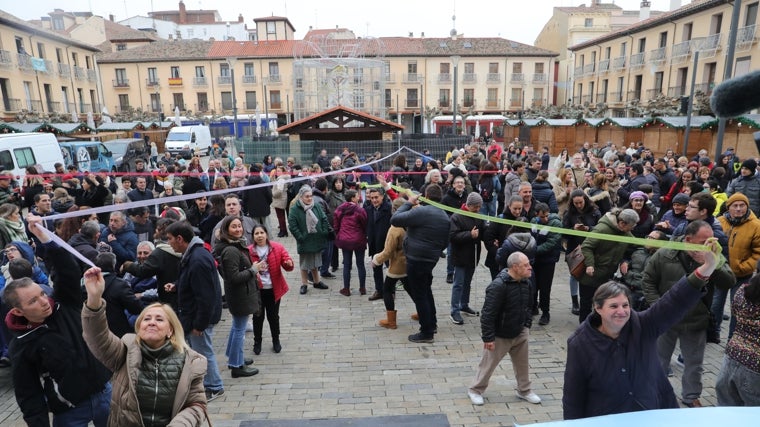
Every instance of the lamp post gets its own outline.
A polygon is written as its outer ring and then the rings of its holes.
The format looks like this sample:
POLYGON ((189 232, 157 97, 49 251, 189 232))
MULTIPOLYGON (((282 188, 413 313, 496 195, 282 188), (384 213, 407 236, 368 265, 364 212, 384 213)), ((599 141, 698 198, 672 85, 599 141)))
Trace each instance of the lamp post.
POLYGON ((453 134, 457 136, 457 93, 458 67, 458 63, 461 57, 457 55, 450 56, 453 66, 453 129, 453 134))
MULTIPOLYGON (((399 107, 399 91, 400 90, 396 89, 396 103, 397 121, 400 126, 402 122, 401 113, 399 107)), ((401 132, 400 129, 397 133, 398 137, 398 149, 400 149, 401 137, 401 132)))
MULTIPOLYGON (((727 49, 725 64, 724 76, 723 81, 727 80, 731 78, 733 74, 733 63, 735 54, 737 33, 738 29, 739 16, 741 12, 741 0, 734 1, 727 49)), ((726 125, 726 118, 720 118, 716 139, 715 158, 717 158, 722 153, 723 149, 722 149, 726 125)))
POLYGON ((231 82, 232 98, 233 124, 234 138, 237 139, 238 135, 238 129, 237 106, 236 93, 234 71, 234 65, 236 61, 236 58, 226 58, 229 65, 231 82))

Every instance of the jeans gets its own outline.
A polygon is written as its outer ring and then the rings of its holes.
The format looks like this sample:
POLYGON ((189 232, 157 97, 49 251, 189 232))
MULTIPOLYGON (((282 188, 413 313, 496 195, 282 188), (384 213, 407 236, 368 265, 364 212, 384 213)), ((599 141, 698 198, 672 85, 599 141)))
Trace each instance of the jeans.
POLYGON ((451 260, 451 244, 449 243, 446 250, 446 271, 447 275, 453 275, 454 271, 454 267, 451 260))
POLYGON ((333 255, 333 251, 335 250, 334 241, 327 241, 326 247, 322 252, 322 263, 319 269, 321 277, 330 271, 329 270, 331 263, 333 255))
POLYGON ((579 284, 578 280, 571 276, 570 275, 569 283, 571 296, 577 296, 579 292, 579 284))
POLYGON ((706 330, 688 331, 677 330, 672 328, 658 338, 657 343, 657 348, 658 356, 664 372, 668 371, 670 362, 677 340, 680 344, 680 348, 684 361, 684 371, 681 379, 682 385, 682 402, 686 403, 690 403, 699 398, 703 387, 702 382, 703 362, 706 345, 706 330))
POLYGON ((102 391, 94 393, 75 407, 53 416, 53 427, 88 427, 90 420, 97 427, 106 427, 110 410, 110 405, 112 390, 111 382, 107 382, 102 391))
POLYGON ((454 279, 452 287, 451 300, 451 314, 459 313, 461 309, 469 307, 470 295, 472 278, 475 271, 475 267, 465 267, 455 266, 454 271, 454 279))
POLYGON ((484 201, 479 212, 481 214, 487 215, 490 216, 496 216, 497 208, 497 198, 493 197, 491 201, 488 202, 484 201))
POLYGON ((234 316, 233 314, 231 328, 228 339, 226 350, 226 355, 228 359, 228 366, 238 368, 244 366, 244 348, 245 332, 249 316, 234 316))
POLYGON ((343 259, 343 274, 344 288, 348 289, 350 288, 351 268, 352 259, 355 253, 356 259, 356 263, 359 277, 360 289, 365 289, 366 277, 366 268, 364 262, 365 249, 357 250, 342 249, 343 259))
POLYGON ((432 272, 436 264, 435 262, 429 262, 407 259, 407 278, 414 303, 418 314, 421 327, 421 333, 427 337, 433 337, 435 331, 437 327, 435 303, 432 291, 432 283, 433 277, 432 272))
POLYGON ((760 373, 754 371, 737 361, 725 355, 722 366, 716 381, 715 390, 719 406, 760 406, 760 373))
MULTIPOLYGON (((716 287, 714 291, 711 309, 711 311, 715 319, 716 330, 720 335, 721 326, 723 318, 724 309, 727 297, 729 294, 729 290, 721 289, 716 287)), ((736 284, 730 289, 730 301, 733 301, 736 292, 740 285, 748 282, 749 277, 737 280, 736 284)), ((732 337, 736 324, 736 319, 732 313, 729 324, 728 340, 732 337)))
POLYGON ((204 388, 208 390, 218 391, 223 389, 223 383, 216 359, 212 343, 214 325, 209 325, 199 337, 190 333, 186 338, 191 348, 202 355, 207 358, 207 371, 204 378, 204 388))

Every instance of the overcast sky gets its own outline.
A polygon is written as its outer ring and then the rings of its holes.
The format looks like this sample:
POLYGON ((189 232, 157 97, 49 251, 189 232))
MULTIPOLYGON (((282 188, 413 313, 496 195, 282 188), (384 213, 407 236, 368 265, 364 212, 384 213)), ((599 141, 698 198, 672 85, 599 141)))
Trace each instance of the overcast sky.
MULTIPOLYGON (((591 0, 424 0, 382 0, 377 2, 364 0, 273 0, 263 1, 241 0, 185 0, 186 9, 216 9, 225 21, 236 21, 239 14, 243 13, 244 21, 253 27, 253 18, 275 15, 288 17, 295 28, 297 38, 302 38, 311 26, 315 28, 333 28, 337 26, 350 29, 358 36, 407 36, 411 31, 417 38, 423 31, 426 37, 447 37, 452 27, 452 15, 456 15, 455 27, 458 33, 470 37, 500 37, 532 45, 536 37, 552 14, 553 6, 566 6, 591 5, 591 0)), ((178 10, 178 0, 5 0, 0 9, 26 20, 37 19, 58 8, 68 11, 89 11, 107 18, 112 13, 116 21, 137 15, 146 16, 152 10, 178 10)), ((641 0, 604 0, 613 2, 627 10, 638 10, 641 0)), ((671 0, 652 0, 652 10, 667 10, 671 0)), ((685 3, 691 0, 681 0, 685 3)))

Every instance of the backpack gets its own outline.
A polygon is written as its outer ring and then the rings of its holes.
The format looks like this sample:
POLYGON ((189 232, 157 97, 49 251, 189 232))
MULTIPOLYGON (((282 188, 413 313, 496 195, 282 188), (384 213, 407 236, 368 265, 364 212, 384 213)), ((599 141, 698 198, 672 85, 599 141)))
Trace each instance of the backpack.
POLYGON ((482 198, 484 203, 492 201, 495 193, 494 183, 493 179, 487 179, 479 183, 479 193, 482 198))

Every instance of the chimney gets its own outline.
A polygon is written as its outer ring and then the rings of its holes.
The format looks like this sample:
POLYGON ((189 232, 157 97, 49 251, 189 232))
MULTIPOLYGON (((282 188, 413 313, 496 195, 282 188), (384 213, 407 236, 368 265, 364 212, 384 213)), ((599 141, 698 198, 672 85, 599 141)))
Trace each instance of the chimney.
POLYGON ((242 14, 239 14, 238 21, 238 23, 242 23, 244 22, 244 18, 242 14))
POLYGON ((642 0, 640 4, 640 10, 639 21, 643 21, 650 18, 650 16, 651 2, 646 0, 642 0))
POLYGON ((112 22, 114 22, 114 16, 113 14, 109 14, 109 20, 112 22))
POLYGON ((179 5, 179 24, 187 24, 187 15, 186 8, 184 2, 180 0, 179 5))
POLYGON ((682 1, 680 0, 671 0, 670 3, 670 9, 668 10, 672 11, 678 9, 682 6, 682 1))
POLYGON ((425 33, 423 32, 421 32, 420 37, 423 38, 425 37, 425 33))

